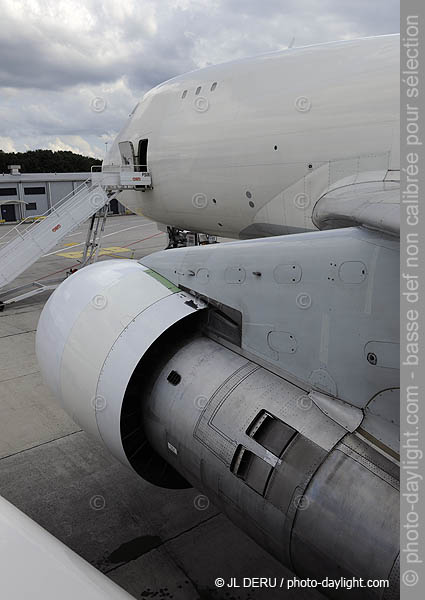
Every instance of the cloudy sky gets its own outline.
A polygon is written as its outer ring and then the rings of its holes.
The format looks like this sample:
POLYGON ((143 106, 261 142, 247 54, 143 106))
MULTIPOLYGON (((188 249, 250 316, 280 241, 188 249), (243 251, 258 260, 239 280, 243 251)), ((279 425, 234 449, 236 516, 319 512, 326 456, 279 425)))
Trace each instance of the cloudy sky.
POLYGON ((13 151, 40 148, 71 150, 88 155, 103 157, 106 143, 111 140, 122 126, 129 113, 145 91, 168 78, 205 65, 286 48, 295 37, 295 46, 395 32, 399 32, 399 0, 77 0, 0 0, 0 150, 13 151))

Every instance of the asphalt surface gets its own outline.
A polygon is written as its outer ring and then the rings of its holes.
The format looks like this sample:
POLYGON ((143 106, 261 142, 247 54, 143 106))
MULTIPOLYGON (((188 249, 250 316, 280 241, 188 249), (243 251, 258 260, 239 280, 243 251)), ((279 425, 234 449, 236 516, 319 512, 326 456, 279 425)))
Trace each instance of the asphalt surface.
MULTIPOLYGON (((323 597, 313 590, 302 590, 235 588, 215 588, 214 579, 265 577, 287 578, 293 575, 259 547, 207 502, 199 502, 197 489, 171 491, 152 486, 121 465, 99 444, 90 439, 61 409, 43 383, 36 360, 34 342, 38 318, 50 292, 45 293, 8 306, 0 314, 0 494, 137 598, 212 599, 311 599, 323 597)), ((157 229, 156 224, 140 216, 108 217, 102 245, 103 251, 100 261, 118 257, 138 259, 166 246, 166 236, 157 229)), ((63 240, 59 247, 42 258, 16 280, 10 287, 64 276, 71 267, 77 266, 87 229, 87 224, 63 240)), ((7 226, 1 226, 0 237, 7 231, 7 226)))

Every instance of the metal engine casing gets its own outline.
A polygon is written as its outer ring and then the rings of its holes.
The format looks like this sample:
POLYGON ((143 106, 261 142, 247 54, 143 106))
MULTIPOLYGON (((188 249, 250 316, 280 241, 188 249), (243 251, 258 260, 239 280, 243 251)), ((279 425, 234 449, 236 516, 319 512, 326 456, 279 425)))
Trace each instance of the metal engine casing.
MULTIPOLYGON (((146 435, 152 447, 171 465, 254 539, 299 576, 306 577, 389 579, 393 591, 397 589, 399 530, 398 468, 359 436, 349 432, 323 413, 303 390, 215 342, 203 337, 194 337, 159 368, 139 396, 146 435), (171 374, 179 374, 180 382, 174 385, 171 374)), ((350 590, 350 597, 369 598, 381 597, 382 590, 362 590, 350 590)))
POLYGON ((398 471, 394 462, 372 447, 365 439, 329 417, 305 390, 202 334, 202 325, 208 304, 181 290, 156 273, 133 261, 113 260, 86 267, 66 280, 49 299, 41 316, 35 345, 43 376, 70 416, 111 451, 114 456, 151 482, 172 488, 192 485, 204 492, 216 505, 256 541, 301 577, 355 577, 391 580, 391 590, 361 588, 347 592, 354 598, 393 598, 397 596, 398 534, 398 471))

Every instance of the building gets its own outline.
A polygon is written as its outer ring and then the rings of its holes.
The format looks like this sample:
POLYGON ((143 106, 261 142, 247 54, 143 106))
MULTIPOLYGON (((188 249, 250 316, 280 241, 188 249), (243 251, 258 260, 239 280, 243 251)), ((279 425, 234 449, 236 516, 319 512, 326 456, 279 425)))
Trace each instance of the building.
MULTIPOLYGON (((20 173, 20 165, 9 165, 10 172, 6 174, 0 174, 0 222, 8 222, 19 221, 25 218, 39 216, 44 214, 65 196, 71 193, 90 177, 90 173, 20 173)), ((125 208, 116 200, 111 200, 110 205, 110 212, 114 214, 125 214, 125 208)))

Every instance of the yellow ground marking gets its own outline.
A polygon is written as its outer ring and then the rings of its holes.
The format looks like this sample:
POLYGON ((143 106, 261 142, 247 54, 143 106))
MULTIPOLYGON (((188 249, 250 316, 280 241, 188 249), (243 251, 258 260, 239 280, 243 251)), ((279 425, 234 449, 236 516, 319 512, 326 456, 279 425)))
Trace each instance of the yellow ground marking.
MULTIPOLYGON (((133 251, 129 248, 117 247, 113 246, 111 247, 107 247, 101 248, 99 252, 99 256, 113 256, 122 253, 130 253, 133 251)), ((67 258, 73 259, 77 259, 82 258, 83 254, 82 250, 78 251, 63 252, 57 253, 57 256, 61 256, 67 258)), ((75 244, 66 244, 66 246, 71 246, 75 244)))

